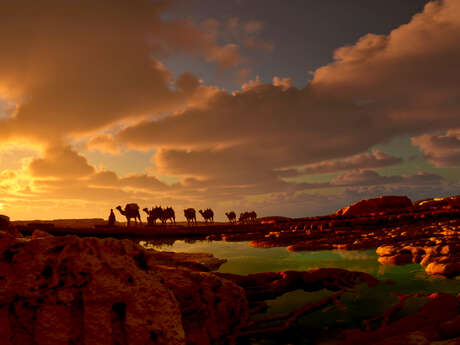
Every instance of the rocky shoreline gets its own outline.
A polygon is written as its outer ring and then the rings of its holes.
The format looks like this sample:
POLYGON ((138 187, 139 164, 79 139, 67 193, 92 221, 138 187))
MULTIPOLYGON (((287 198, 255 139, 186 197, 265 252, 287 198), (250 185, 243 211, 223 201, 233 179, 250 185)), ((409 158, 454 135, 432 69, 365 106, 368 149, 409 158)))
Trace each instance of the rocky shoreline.
MULTIPOLYGON (((366 273, 334 268, 325 268, 308 271, 269 272, 245 275, 213 272, 225 261, 208 254, 171 253, 145 249, 129 239, 122 239, 69 236, 55 236, 37 229, 27 238, 15 226, 0 232, 0 336, 4 345, 65 345, 113 345, 161 344, 176 345, 246 344, 245 339, 285 333, 303 316, 333 307, 347 314, 347 308, 340 299, 345 294, 361 297, 356 287, 365 285, 370 290, 383 283, 366 273), (330 291, 329 295, 316 301, 299 306, 288 313, 264 318, 267 301, 296 290, 313 291, 330 291)), ((434 200, 408 205, 407 200, 385 197, 378 200, 363 201, 325 217, 314 217, 257 225, 252 229, 240 227, 236 232, 208 233, 208 239, 230 241, 252 240, 251 245, 257 247, 285 247, 289 250, 356 249, 377 248, 380 263, 393 265, 418 263, 425 267, 426 273, 451 278, 459 275, 460 211, 456 204, 459 199, 434 200)), ((362 321, 362 328, 343 329, 339 344, 418 344, 447 345, 460 344, 460 296, 434 292, 427 294, 412 294, 398 295, 398 301, 380 315, 362 321), (407 302, 418 300, 421 307, 404 316, 396 316, 407 302)))
MULTIPOLYGON (((5 345, 44 344, 124 344, 194 344, 198 345, 219 344, 238 344, 238 339, 250 336, 260 336, 287 331, 298 318, 329 306, 347 310, 340 300, 343 293, 355 293, 353 288, 364 283, 370 288, 382 283, 366 273, 329 268, 307 271, 268 272, 243 276, 239 275, 210 272, 225 262, 207 254, 193 254, 147 251, 130 240, 83 238, 72 236, 55 237, 37 230, 30 238, 10 231, 1 233, 0 244, 0 337, 5 345), (287 314, 275 317, 252 319, 252 315, 259 313, 266 307, 265 301, 298 289, 309 291, 330 290, 333 294, 318 301, 301 306, 287 314), (273 326, 275 320, 279 325, 273 326)), ((424 344, 458 344, 460 297, 446 294, 429 294, 423 308, 414 314, 390 324, 389 316, 400 307, 407 298, 418 298, 422 296, 402 296, 400 303, 375 319, 383 320, 380 327, 366 330, 351 330, 344 333, 342 344, 366 344, 385 338, 410 339, 422 339, 424 344)))

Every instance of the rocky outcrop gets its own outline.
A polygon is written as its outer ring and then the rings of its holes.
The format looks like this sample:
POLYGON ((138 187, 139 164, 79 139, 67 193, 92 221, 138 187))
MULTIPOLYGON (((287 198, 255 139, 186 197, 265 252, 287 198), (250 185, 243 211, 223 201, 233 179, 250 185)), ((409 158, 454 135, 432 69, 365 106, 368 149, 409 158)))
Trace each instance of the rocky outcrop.
POLYGON ((10 223, 10 218, 8 216, 4 215, 0 215, 0 229, 7 229, 9 227, 10 223))
POLYGON ((247 297, 249 301, 261 301, 269 299, 273 299, 284 294, 284 293, 300 289, 307 291, 317 291, 323 289, 334 291, 351 288, 357 285, 364 283, 371 287, 376 285, 379 281, 369 274, 362 272, 356 272, 335 268, 321 268, 307 271, 296 271, 268 272, 251 274, 243 276, 239 275, 224 273, 215 273, 219 276, 234 282, 245 290, 247 297))
POLYGON ((421 208, 430 208, 451 207, 460 208, 460 196, 452 196, 450 197, 438 198, 434 198, 421 200, 414 202, 414 206, 421 208))
POLYGON ((38 232, 35 240, 19 238, 3 233, 0 244, 0 338, 5 345, 37 344, 41 345, 80 344, 84 345, 127 344, 193 344, 200 345, 219 344, 243 322, 248 318, 248 306, 243 289, 234 283, 206 271, 216 266, 216 261, 209 266, 209 257, 201 256, 193 259, 191 255, 174 256, 169 253, 148 252, 129 240, 45 236, 38 232))
POLYGON ((425 295, 407 295, 399 296, 400 301, 396 304, 392 306, 380 316, 364 322, 366 329, 362 330, 358 329, 344 331, 345 338, 339 345, 365 345, 369 344, 388 345, 412 344, 423 345, 458 344, 459 337, 458 318, 458 305, 455 296, 449 294, 437 293, 425 295), (403 307, 405 301, 411 298, 426 299, 426 303, 416 312, 407 316, 394 320, 391 316, 403 307))
POLYGON ((448 277, 454 277, 460 274, 460 242, 459 238, 460 226, 457 222, 448 222, 444 223, 438 223, 437 226, 431 226, 414 229, 406 227, 388 231, 389 237, 398 230, 397 241, 379 246, 376 251, 379 256, 378 261, 383 264, 388 264, 401 265, 409 263, 420 263, 425 269, 426 273, 433 275, 440 275, 448 277))
POLYGON ((335 213, 338 215, 347 216, 361 216, 372 213, 384 212, 390 210, 402 210, 413 207, 411 200, 405 196, 381 196, 376 198, 370 199, 362 200, 349 206, 339 210, 335 213))

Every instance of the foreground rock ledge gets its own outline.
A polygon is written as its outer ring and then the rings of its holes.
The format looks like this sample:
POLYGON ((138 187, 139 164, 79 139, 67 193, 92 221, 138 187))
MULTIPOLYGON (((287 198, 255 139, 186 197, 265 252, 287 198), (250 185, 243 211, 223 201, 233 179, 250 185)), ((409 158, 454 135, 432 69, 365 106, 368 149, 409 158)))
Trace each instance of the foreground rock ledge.
POLYGON ((86 345, 189 344, 204 345, 229 343, 238 336, 248 334, 247 329, 253 326, 248 317, 262 307, 265 299, 272 298, 296 289, 311 291, 325 288, 332 291, 341 291, 336 298, 303 307, 299 315, 327 303, 337 302, 337 298, 346 289, 362 283, 373 285, 379 282, 368 274, 337 269, 320 269, 303 272, 290 271, 275 273, 263 273, 244 276, 207 272, 218 267, 223 262, 208 254, 190 254, 147 251, 130 240, 83 238, 73 236, 55 237, 37 230, 31 238, 16 237, 13 233, 0 232, 0 344, 19 345, 31 344, 44 345, 77 344, 86 345))
MULTIPOLYGON (((80 344, 84 345, 125 344, 220 344, 232 330, 248 317, 248 306, 243 289, 232 282, 207 272, 207 266, 193 260, 192 256, 182 255, 175 257, 169 253, 148 252, 129 240, 82 238, 73 236, 55 237, 37 233, 34 240, 16 238, 4 233, 0 241, 0 343, 6 345, 17 345, 34 344, 41 345, 80 344)), ((206 259, 201 255, 199 261, 206 259)))

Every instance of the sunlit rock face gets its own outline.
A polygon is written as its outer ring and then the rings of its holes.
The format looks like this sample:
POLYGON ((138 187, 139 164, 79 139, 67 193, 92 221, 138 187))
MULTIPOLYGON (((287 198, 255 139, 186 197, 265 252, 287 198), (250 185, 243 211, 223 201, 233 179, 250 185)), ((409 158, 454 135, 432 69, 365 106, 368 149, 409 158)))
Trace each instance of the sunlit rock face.
POLYGON ((460 221, 453 220, 449 222, 439 222, 430 226, 418 227, 399 227, 387 232, 387 238, 394 236, 398 240, 393 243, 389 243, 379 246, 376 251, 379 256, 378 261, 383 264, 389 264, 400 265, 410 263, 418 263, 424 267, 427 274, 454 277, 460 275, 460 243, 458 235, 460 230, 460 221))
POLYGON ((460 208, 460 196, 449 196, 451 197, 437 198, 433 198, 429 199, 421 200, 414 202, 414 205, 419 208, 437 208, 442 207, 447 208, 451 207, 452 208, 460 208))
POLYGON ((408 197, 404 196, 379 196, 381 197, 370 199, 362 200, 345 208, 341 209, 336 212, 337 215, 350 216, 359 216, 371 213, 381 212, 398 209, 404 209, 412 207, 413 205, 411 201, 408 197))
POLYGON ((248 317, 248 308, 244 291, 235 284, 208 272, 207 262, 215 266, 215 260, 202 255, 195 259, 192 254, 177 258, 169 253, 148 252, 129 240, 41 236, 37 233, 34 239, 17 238, 2 232, 0 240, 0 332, 1 344, 10 345, 38 344, 60 345, 69 344, 97 345, 112 344, 162 344, 166 345, 183 344, 220 344, 231 331, 248 317))

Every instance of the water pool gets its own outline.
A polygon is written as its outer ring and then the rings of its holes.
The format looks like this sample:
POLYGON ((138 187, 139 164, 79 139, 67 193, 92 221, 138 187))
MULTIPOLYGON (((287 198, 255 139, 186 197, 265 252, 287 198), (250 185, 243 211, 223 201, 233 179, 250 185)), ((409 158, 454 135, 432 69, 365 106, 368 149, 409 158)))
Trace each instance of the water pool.
MULTIPOLYGON (((290 252, 283 248, 254 248, 249 246, 249 242, 195 241, 178 241, 168 244, 160 244, 141 240, 143 247, 166 251, 197 253, 210 253, 228 261, 219 268, 218 272, 245 274, 273 271, 298 270, 333 267, 356 271, 366 272, 383 281, 391 280, 395 284, 380 284, 372 288, 361 286, 356 289, 357 293, 344 294, 341 299, 347 309, 347 313, 334 308, 330 308, 302 317, 290 331, 281 337, 253 338, 243 340, 242 344, 258 345, 291 344, 336 344, 340 336, 340 331, 347 328, 360 327, 362 320, 371 318, 381 313, 398 300, 393 294, 442 292, 456 294, 460 292, 460 277, 453 279, 446 279, 429 276, 419 264, 399 266, 382 265, 377 261, 378 257, 374 250, 344 251, 316 251, 290 252)), ((269 308, 263 317, 287 312, 306 303, 318 300, 332 293, 326 290, 307 292, 298 290, 286 294, 268 302, 269 308)), ((409 302, 399 314, 404 315, 418 308, 423 300, 409 302)))

